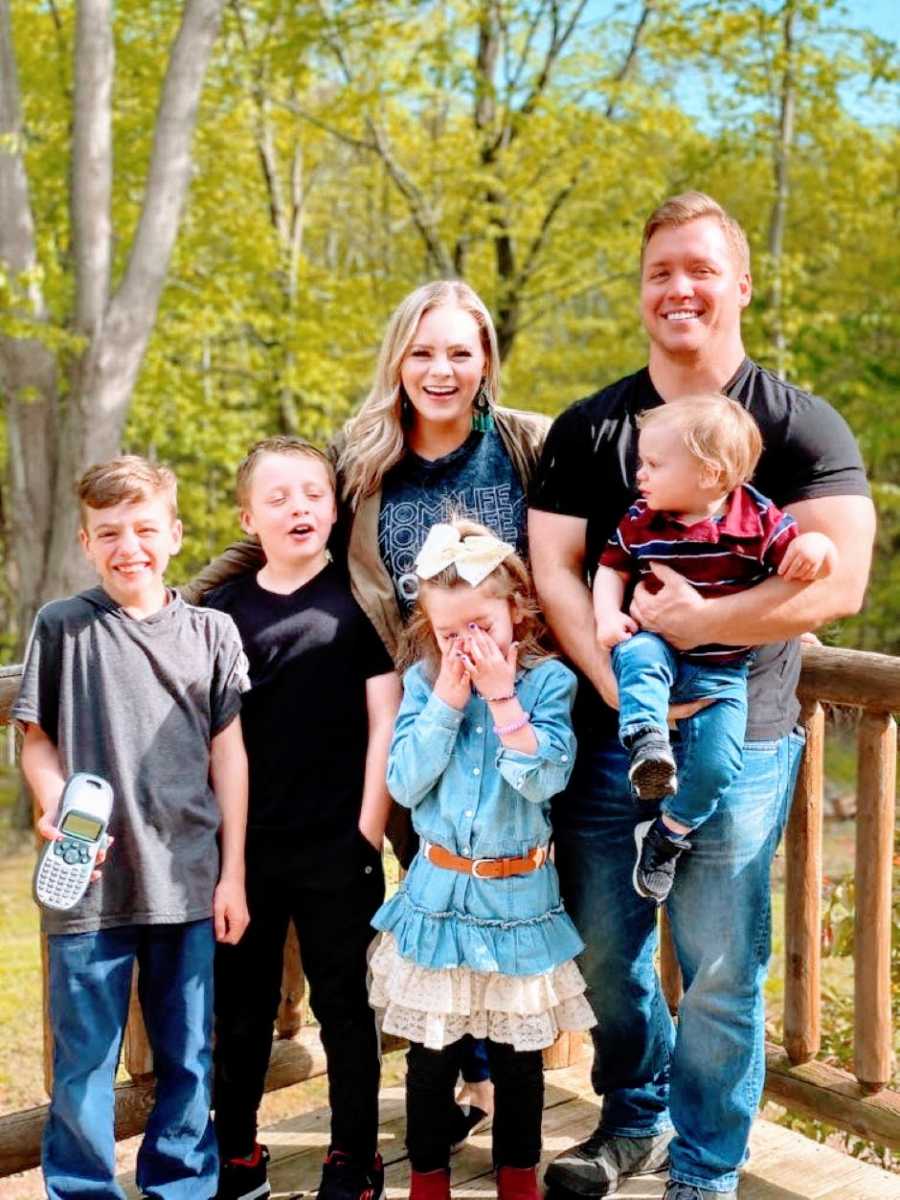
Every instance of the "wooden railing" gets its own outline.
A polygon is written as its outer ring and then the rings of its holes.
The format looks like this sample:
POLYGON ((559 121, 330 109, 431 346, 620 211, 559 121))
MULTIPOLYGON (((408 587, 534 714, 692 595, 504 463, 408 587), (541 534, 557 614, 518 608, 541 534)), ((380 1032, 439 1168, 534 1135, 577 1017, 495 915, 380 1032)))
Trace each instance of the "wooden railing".
MULTIPOLYGON (((805 646, 800 686, 807 745, 786 837, 784 1046, 768 1045, 766 1092, 784 1105, 856 1133, 879 1144, 900 1150, 900 1094, 887 1089, 892 1069, 890 986, 891 897, 896 783, 896 728, 892 713, 900 711, 900 660, 888 656, 805 646), (858 739, 857 832, 855 878, 855 1055, 853 1075, 820 1061, 822 844, 825 725, 823 703, 861 708, 858 739)), ((305 1024, 304 982, 294 935, 286 945, 282 995, 265 1089, 273 1090, 325 1073, 325 1060, 317 1030, 305 1024)), ((142 1131, 153 1100, 152 1058, 137 1001, 133 998, 122 1056, 130 1081, 116 1087, 116 1134, 120 1139, 142 1131)), ((0 1116, 0 1177, 38 1165, 46 1106, 0 1116)), ((677 963, 663 920, 661 967, 664 989, 673 1012, 677 1010, 681 986, 677 963)), ((7 722, 20 677, 19 667, 0 669, 0 723, 7 722)), ((580 1050, 579 1039, 566 1039, 549 1058, 558 1066, 580 1050)), ((45 1079, 49 1095, 52 1056, 45 1008, 44 1029, 45 1079)), ((386 1051, 401 1045, 397 1039, 386 1038, 386 1051)))

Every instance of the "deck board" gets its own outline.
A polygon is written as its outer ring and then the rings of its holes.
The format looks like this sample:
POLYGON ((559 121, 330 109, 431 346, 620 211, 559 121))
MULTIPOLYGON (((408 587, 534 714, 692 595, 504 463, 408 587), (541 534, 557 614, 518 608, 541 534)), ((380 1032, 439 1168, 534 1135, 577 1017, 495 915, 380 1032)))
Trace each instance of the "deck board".
MULTIPOLYGON (((900 1178, 767 1121, 758 1120, 752 1134, 750 1159, 741 1177, 740 1200, 900 1200, 900 1178)), ((317 1187, 322 1159, 328 1143, 329 1112, 324 1107, 265 1129, 261 1134, 271 1153, 270 1177, 273 1200, 310 1196, 317 1187)), ((598 1103, 590 1088, 586 1062, 573 1067, 548 1073, 543 1128, 544 1164, 565 1148, 585 1138, 596 1126, 598 1103)), ((408 1190, 409 1168, 404 1145, 404 1094, 402 1086, 386 1087, 381 1093, 379 1147, 386 1165, 387 1200, 405 1200, 408 1190)), ((454 1200, 492 1200, 497 1195, 490 1162, 490 1130, 485 1130, 472 1138, 453 1158, 451 1182, 454 1200)), ((629 1180, 615 1195, 622 1200, 658 1200, 664 1189, 664 1175, 629 1180)), ((132 1179, 123 1180, 129 1200, 138 1198, 132 1179)))

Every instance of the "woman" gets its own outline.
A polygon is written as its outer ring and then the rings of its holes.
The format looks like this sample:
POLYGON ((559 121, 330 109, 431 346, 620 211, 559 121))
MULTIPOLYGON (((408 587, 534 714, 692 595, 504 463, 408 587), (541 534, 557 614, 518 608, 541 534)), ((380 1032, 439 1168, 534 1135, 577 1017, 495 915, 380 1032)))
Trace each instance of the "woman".
MULTIPOLYGON (((380 351, 374 383, 364 403, 332 445, 342 509, 335 553, 346 558, 353 593, 396 663, 402 659, 404 625, 416 598, 415 558, 433 524, 458 516, 471 517, 526 553, 526 490, 551 419, 545 416, 498 407, 500 366, 496 335, 489 312, 475 292, 462 281, 436 281, 417 288, 400 303, 389 320, 380 351)), ((464 1075, 455 1139, 458 1145, 492 1112, 492 1092, 483 1045, 474 1042, 464 1075)), ((205 592, 236 573, 260 568, 264 559, 257 543, 249 541, 232 545, 183 590, 186 599, 196 603, 205 592)), ((408 866, 417 850, 408 810, 393 805, 387 832, 401 865, 408 866)))
MULTIPOLYGON (((499 408, 499 358, 493 322, 481 299, 462 281, 437 281, 414 290, 399 305, 390 318, 380 351, 374 384, 362 406, 330 448, 337 465, 342 508, 341 525, 353 592, 396 662, 400 657, 404 622, 415 598, 412 563, 431 525, 452 513, 480 521, 523 551, 526 534, 525 494, 551 419, 543 415, 499 408)), ((232 574, 260 567, 262 554, 256 542, 246 541, 232 545, 182 590, 191 603, 232 574)))

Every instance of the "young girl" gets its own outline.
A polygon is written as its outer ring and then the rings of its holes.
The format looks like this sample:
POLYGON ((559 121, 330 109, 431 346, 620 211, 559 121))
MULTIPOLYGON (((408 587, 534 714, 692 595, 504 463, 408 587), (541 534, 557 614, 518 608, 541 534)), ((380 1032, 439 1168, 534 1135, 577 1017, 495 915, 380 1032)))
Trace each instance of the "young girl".
POLYGON ((421 586, 409 631, 410 646, 419 659, 407 674, 389 759, 388 786, 396 801, 410 808, 421 845, 402 887, 372 918, 384 935, 372 961, 371 1003, 383 1011, 383 1029, 408 1038, 407 1141, 411 1165, 411 1200, 448 1199, 452 1093, 467 1038, 486 1038, 495 1095, 493 1154, 501 1200, 536 1200, 543 1097, 542 1051, 563 1030, 582 1030, 594 1024, 580 972, 572 960, 583 944, 561 904, 556 871, 547 860, 550 798, 566 786, 576 748, 569 718, 576 684, 572 672, 540 648, 541 628, 527 570, 512 547, 470 521, 433 526, 415 562, 421 586))

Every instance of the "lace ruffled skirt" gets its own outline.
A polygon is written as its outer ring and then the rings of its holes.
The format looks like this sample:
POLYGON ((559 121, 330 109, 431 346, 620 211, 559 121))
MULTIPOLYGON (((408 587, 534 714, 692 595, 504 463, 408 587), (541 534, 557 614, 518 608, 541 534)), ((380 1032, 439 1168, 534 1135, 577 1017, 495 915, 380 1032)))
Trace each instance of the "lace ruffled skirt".
POLYGON ((437 968, 422 966, 399 954, 394 936, 384 932, 370 962, 372 976, 370 1004, 383 1012, 382 1029, 437 1050, 458 1040, 466 1034, 512 1045, 517 1050, 540 1050, 553 1044, 560 1032, 584 1031, 597 1023, 584 995, 586 984, 577 966, 571 960, 536 975, 516 975, 476 971, 467 966, 437 968))

